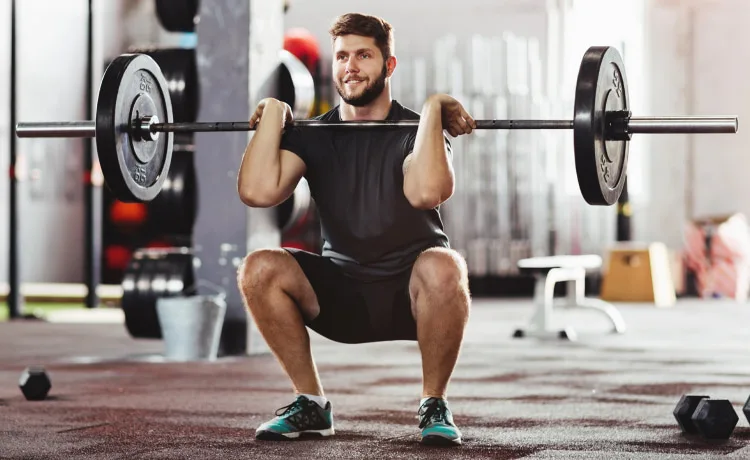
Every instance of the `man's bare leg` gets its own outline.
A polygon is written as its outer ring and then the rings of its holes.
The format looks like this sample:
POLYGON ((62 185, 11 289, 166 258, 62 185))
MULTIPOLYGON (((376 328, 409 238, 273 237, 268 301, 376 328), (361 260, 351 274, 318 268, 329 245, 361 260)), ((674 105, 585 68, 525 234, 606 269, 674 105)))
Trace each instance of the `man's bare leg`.
POLYGON ((423 378, 423 398, 432 397, 445 398, 449 381, 457 361, 470 311, 470 295, 468 287, 468 276, 465 262, 459 254, 452 250, 441 248, 434 248, 423 252, 416 261, 412 271, 410 283, 410 293, 412 304, 412 310, 417 326, 418 342, 422 356, 423 378))
POLYGON ((417 325, 417 337, 422 357, 423 379, 422 401, 419 412, 422 443, 453 446, 462 444, 462 434, 455 424, 447 402, 447 388, 458 358, 470 309, 470 298, 467 269, 463 258, 454 251, 442 248, 424 251, 418 258, 412 270, 410 282, 410 294, 413 314, 417 325))
POLYGON ((315 294, 301 268, 290 254, 282 249, 265 249, 252 252, 245 259, 238 271, 238 283, 244 302, 263 337, 280 364, 291 380, 296 394, 324 395, 319 376, 312 355, 309 335, 304 322, 304 318, 314 318, 319 314, 319 308, 315 294))

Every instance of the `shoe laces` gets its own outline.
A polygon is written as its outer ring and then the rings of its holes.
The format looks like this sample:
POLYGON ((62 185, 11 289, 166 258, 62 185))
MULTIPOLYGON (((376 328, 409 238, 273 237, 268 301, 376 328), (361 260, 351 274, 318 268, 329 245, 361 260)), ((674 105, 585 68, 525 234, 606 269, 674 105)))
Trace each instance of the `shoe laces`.
POLYGON ((443 400, 436 398, 429 398, 420 408, 418 412, 418 417, 420 420, 419 428, 423 428, 431 422, 434 423, 442 423, 449 424, 447 417, 447 409, 443 400))
POLYGON ((282 417, 288 414, 293 414, 300 411, 304 409, 308 400, 302 396, 299 396, 290 404, 282 407, 276 410, 275 415, 279 417, 282 417))

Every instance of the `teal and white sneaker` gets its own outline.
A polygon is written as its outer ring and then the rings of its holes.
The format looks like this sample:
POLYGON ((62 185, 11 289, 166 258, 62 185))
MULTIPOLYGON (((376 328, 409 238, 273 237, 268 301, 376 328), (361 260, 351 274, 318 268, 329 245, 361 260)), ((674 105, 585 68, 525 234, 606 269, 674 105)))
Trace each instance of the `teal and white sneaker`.
POLYGON ((274 419, 264 423, 257 428, 255 436, 257 440, 283 440, 297 438, 302 434, 316 434, 320 436, 329 436, 334 434, 332 410, 330 400, 324 409, 317 403, 300 394, 294 402, 277 410, 274 419))
POLYGON ((418 413, 418 417, 420 420, 419 428, 421 428, 422 444, 431 445, 445 445, 450 446, 462 444, 461 433, 454 423, 452 415, 447 403, 444 399, 436 398, 427 398, 420 407, 418 413))

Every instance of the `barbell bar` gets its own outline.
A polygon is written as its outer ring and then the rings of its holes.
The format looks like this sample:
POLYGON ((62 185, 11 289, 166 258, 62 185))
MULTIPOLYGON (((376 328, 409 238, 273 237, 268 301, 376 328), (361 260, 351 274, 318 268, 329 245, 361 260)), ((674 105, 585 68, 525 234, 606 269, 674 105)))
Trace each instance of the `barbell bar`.
MULTIPOLYGON (((171 162, 173 133, 252 131, 248 121, 232 122, 173 122, 172 108, 166 83, 159 67, 151 57, 141 54, 124 54, 113 60, 104 73, 97 105, 96 120, 75 122, 24 122, 16 124, 17 137, 72 137, 95 138, 106 183, 120 201, 150 201, 158 194, 171 162)), ((633 134, 660 134, 737 133, 739 119, 735 116, 695 116, 631 117, 627 81, 621 56, 614 47, 590 47, 584 54, 577 78, 573 120, 476 120, 476 129, 528 129, 573 130, 576 170, 579 186, 585 200, 591 205, 613 205, 621 194, 627 172, 628 144, 633 134)), ((416 128, 420 120, 392 120, 327 122, 315 119, 291 121, 288 126, 303 129, 379 129, 416 128)))
MULTIPOLYGON (((728 116, 676 116, 674 117, 627 117, 625 130, 630 133, 669 134, 721 133, 737 133, 738 117, 728 116)), ((43 138, 73 137, 92 138, 96 136, 95 123, 91 121, 79 122, 29 122, 17 124, 16 132, 18 137, 43 138)), ((132 128, 153 133, 169 132, 174 133, 253 131, 255 128, 249 126, 247 121, 233 122, 209 122, 159 123, 143 121, 135 124, 132 128)), ((338 129, 375 128, 388 129, 402 127, 417 127, 420 120, 388 120, 332 122, 317 120, 297 120, 285 124, 289 127, 338 129)), ((527 129, 532 130, 551 130, 574 129, 574 120, 553 120, 476 120, 476 129, 501 130, 527 129)))

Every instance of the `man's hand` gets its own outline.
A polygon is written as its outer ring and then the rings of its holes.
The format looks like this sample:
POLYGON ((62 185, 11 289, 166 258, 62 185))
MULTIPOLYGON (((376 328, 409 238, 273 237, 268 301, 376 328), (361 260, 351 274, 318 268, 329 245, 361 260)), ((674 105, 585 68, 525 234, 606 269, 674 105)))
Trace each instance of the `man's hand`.
POLYGON ((263 113, 266 108, 270 106, 278 107, 284 114, 281 128, 283 129, 287 122, 293 121, 294 116, 291 107, 284 102, 273 98, 266 98, 260 101, 255 111, 249 121, 250 128, 254 128, 260 121, 263 113))
POLYGON ((444 94, 436 94, 429 97, 426 104, 439 104, 441 111, 441 119, 443 129, 447 130, 451 136, 456 137, 462 134, 470 134, 476 127, 476 122, 468 113, 464 108, 461 103, 451 96, 444 94))

